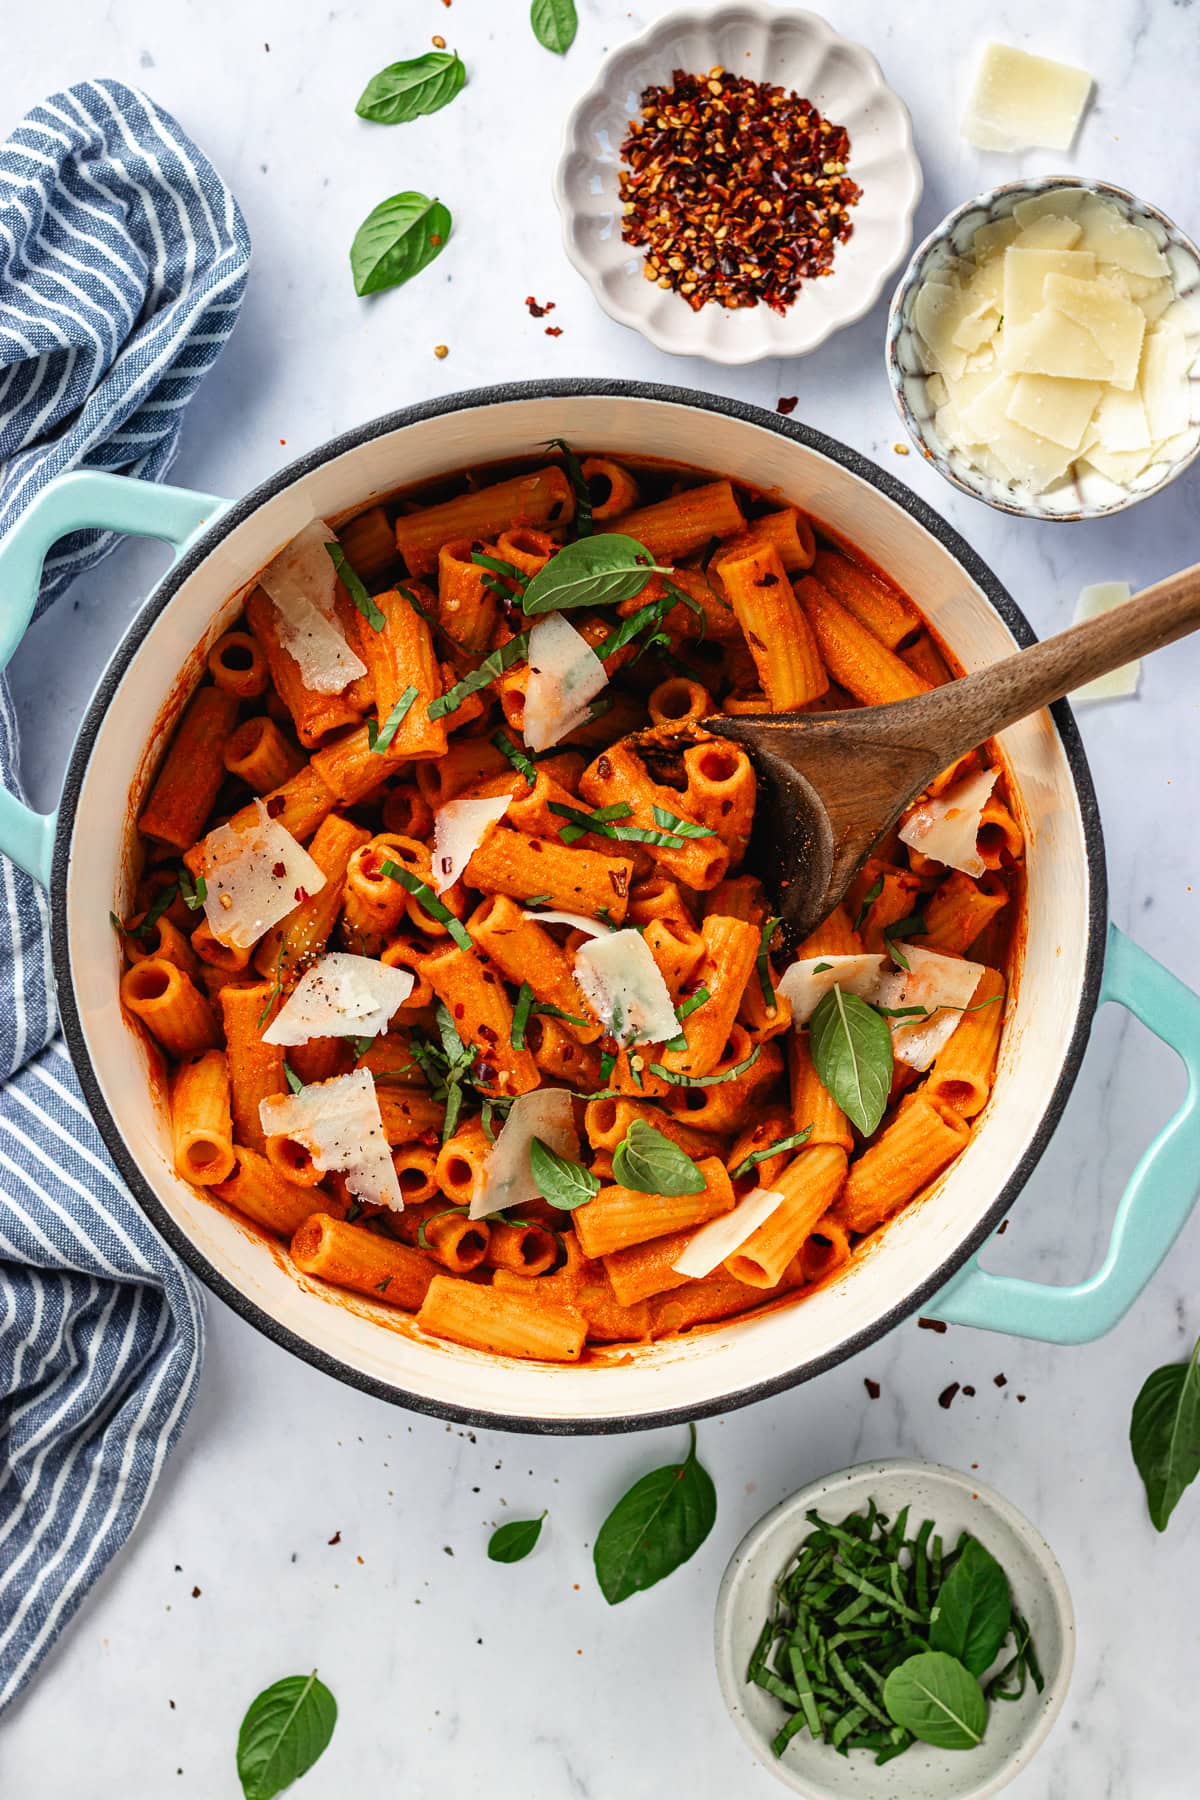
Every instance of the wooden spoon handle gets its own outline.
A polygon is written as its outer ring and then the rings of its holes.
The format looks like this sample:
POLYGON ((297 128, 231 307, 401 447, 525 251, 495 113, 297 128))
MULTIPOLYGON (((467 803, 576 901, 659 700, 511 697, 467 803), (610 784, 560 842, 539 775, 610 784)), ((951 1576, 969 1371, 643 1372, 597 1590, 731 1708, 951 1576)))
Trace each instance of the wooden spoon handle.
POLYGON ((1102 674, 1200 629, 1200 568, 1198 564, 1158 582, 1107 613, 1077 625, 991 666, 902 704, 906 734, 918 730, 937 751, 942 768, 1003 729, 1102 674))

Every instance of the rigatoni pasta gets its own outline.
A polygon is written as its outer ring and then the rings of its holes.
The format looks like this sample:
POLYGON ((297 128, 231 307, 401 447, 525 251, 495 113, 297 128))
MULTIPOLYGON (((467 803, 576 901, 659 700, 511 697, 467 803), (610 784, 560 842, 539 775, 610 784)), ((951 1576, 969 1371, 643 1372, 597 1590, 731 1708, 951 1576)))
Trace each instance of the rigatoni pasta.
MULTIPOLYGON (((699 476, 597 451, 377 501, 335 529, 317 520, 283 554, 242 599, 243 615, 213 643, 140 812, 147 859, 122 936, 124 1008, 167 1058, 177 1173, 286 1247, 297 1276, 408 1314, 414 1330, 491 1355, 570 1363, 780 1304, 853 1265, 858 1245, 931 1186, 968 1143, 994 1082, 1023 896, 1024 831, 1002 768, 969 818, 967 858, 927 835, 911 849, 893 832, 826 920, 790 953, 778 944, 766 868, 755 858, 756 768, 745 751, 706 727, 711 715, 887 703, 948 679, 952 663, 909 596, 799 510, 724 476, 699 476), (847 957, 886 1022, 894 1066, 881 1117, 863 1126, 831 1090, 812 1021, 819 983, 841 982, 847 957), (596 542, 639 551, 615 600, 562 578, 589 515, 596 542), (692 1270, 720 1220, 720 1263, 692 1270)), ((921 806, 987 788, 994 761, 986 745, 934 780, 921 806)))

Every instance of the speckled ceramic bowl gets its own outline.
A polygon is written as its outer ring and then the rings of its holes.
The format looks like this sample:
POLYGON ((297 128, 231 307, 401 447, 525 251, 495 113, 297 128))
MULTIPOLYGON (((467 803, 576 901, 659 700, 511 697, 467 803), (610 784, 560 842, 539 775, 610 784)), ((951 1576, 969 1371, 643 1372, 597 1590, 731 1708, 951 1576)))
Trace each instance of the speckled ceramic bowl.
POLYGON ((886 84, 875 58, 811 13, 744 0, 714 9, 674 11, 609 56, 568 118, 555 184, 567 254, 611 317, 639 331, 661 350, 733 364, 803 354, 870 309, 909 248, 922 179, 906 107, 886 84), (836 251, 831 275, 806 283, 784 315, 761 305, 731 311, 710 303, 694 313, 680 294, 660 288, 643 277, 644 252, 622 243, 618 176, 620 147, 646 86, 670 81, 674 68, 705 72, 715 66, 777 84, 811 99, 828 119, 847 127, 851 142, 849 173, 864 190, 852 213, 854 232, 836 251))
POLYGON ((716 1611, 715 1644, 718 1678, 734 1724, 759 1760, 789 1789, 812 1800, 987 1800, 1024 1770, 1050 1731, 1065 1701, 1076 1651, 1073 1609, 1061 1567, 1041 1535, 1006 1499, 971 1476, 937 1464, 894 1460, 856 1466, 819 1479, 785 1500, 751 1528, 734 1553, 723 1578, 716 1611), (983 1742, 970 1752, 944 1751, 919 1743, 880 1768, 869 1752, 855 1751, 844 1757, 801 1731, 778 1760, 769 1746, 787 1716, 775 1698, 745 1680, 747 1665, 772 1602, 772 1587, 810 1528, 804 1515, 813 1507, 833 1523, 865 1508, 871 1497, 890 1518, 909 1504, 913 1522, 929 1516, 947 1544, 966 1529, 991 1551, 1008 1575, 1015 1605, 1029 1623, 1046 1685, 1040 1695, 1030 1682, 1020 1701, 991 1704, 983 1742))
POLYGON ((944 477, 965 492, 1004 512, 1046 520, 1077 520, 1114 514, 1161 490, 1191 466, 1200 452, 1200 251, 1169 217, 1116 185, 1069 176, 1050 176, 1007 183, 957 207, 916 249, 892 299, 886 341, 887 369, 897 408, 915 445, 944 477), (1083 188, 1115 206, 1126 219, 1148 230, 1169 262, 1177 298, 1191 301, 1187 343, 1190 355, 1190 445, 1172 460, 1152 463, 1126 486, 1093 472, 1068 477, 1040 495, 1021 485, 996 480, 974 466, 966 452, 943 441, 937 430, 920 341, 911 320, 917 292, 926 279, 937 278, 968 253, 976 230, 1009 216, 1018 202, 1057 188, 1083 188))

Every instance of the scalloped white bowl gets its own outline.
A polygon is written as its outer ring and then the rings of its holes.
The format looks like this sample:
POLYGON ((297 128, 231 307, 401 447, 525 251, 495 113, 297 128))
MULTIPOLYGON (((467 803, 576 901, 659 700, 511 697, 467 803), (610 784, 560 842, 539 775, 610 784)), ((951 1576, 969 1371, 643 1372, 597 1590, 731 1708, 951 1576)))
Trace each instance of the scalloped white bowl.
POLYGON ((908 251, 922 182, 907 110, 866 50, 842 37, 815 14, 743 0, 711 10, 674 12, 610 55, 568 118, 555 186, 568 256, 611 317, 643 334, 660 350, 732 364, 806 353, 869 310, 908 251), (715 66, 799 92, 851 135, 849 173, 863 191, 852 213, 854 232, 835 252, 832 274, 806 283, 782 316, 763 305, 731 310, 710 303, 695 313, 681 296, 643 278, 643 250, 623 243, 618 185, 620 147, 646 86, 670 81, 674 68, 705 71, 715 66))

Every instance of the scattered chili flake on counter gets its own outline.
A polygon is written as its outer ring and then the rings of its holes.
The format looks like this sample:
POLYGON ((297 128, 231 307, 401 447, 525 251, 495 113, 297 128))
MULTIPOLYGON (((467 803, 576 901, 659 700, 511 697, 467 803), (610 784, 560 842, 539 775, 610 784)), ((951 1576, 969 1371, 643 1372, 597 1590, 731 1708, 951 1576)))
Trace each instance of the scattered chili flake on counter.
POLYGON ((545 328, 545 334, 553 338, 557 338, 563 334, 563 328, 555 326, 550 326, 545 328))
POLYGON ((881 1385, 877 1380, 867 1377, 864 1380, 864 1385, 869 1398, 874 1401, 879 1398, 881 1394, 881 1385))
POLYGON ((782 415, 789 415, 793 413, 798 403, 798 395, 792 396, 782 396, 777 399, 775 411, 782 415))
POLYGON ((539 304, 534 295, 530 294, 525 299, 525 304, 531 317, 538 319, 542 318, 549 312, 555 309, 557 303, 548 300, 544 303, 539 304))
POLYGON ((938 1399, 939 1406, 947 1411, 950 1407, 959 1391, 959 1382, 952 1382, 939 1394, 938 1399))
POLYGON ((847 130, 825 119, 810 101, 776 86, 729 74, 719 65, 703 75, 674 70, 671 87, 648 86, 621 150, 620 193, 623 205, 623 240, 647 249, 643 274, 662 288, 677 290, 694 311, 709 301, 734 309, 764 303, 782 314, 795 299, 802 282, 831 273, 835 246, 852 235, 850 212, 862 191, 846 173, 851 146, 847 130))
POLYGON ((920 1315, 916 1321, 919 1328, 930 1330, 944 1335, 948 1328, 946 1323, 941 1320, 920 1315))

